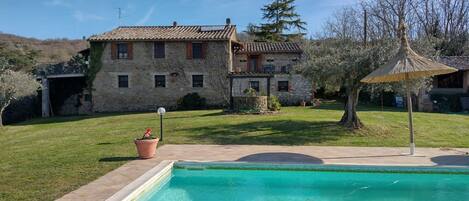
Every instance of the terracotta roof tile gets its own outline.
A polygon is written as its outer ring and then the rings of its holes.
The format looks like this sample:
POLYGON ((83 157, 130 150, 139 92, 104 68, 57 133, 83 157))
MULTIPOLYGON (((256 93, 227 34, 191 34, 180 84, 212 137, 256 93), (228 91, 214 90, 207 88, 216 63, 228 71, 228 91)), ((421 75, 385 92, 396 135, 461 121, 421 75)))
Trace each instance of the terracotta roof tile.
POLYGON ((453 67, 459 70, 469 70, 469 56, 443 56, 439 58, 439 62, 440 62, 448 66, 453 67))
POLYGON ((302 49, 298 43, 290 42, 246 42, 244 43, 240 43, 244 46, 243 47, 239 52, 240 53, 302 53, 302 49))
POLYGON ((234 25, 220 25, 198 26, 183 26, 177 25, 179 26, 122 26, 112 30, 99 35, 94 35, 89 38, 90 41, 106 41, 129 40, 172 40, 176 41, 185 40, 229 40, 235 32, 236 28, 234 25))

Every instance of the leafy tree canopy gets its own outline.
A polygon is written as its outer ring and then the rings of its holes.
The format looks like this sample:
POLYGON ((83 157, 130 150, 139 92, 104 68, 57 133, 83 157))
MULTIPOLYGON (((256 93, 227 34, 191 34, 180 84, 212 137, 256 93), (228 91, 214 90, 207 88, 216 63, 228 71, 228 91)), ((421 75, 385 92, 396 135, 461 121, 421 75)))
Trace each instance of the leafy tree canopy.
POLYGON ((295 10, 294 0, 276 0, 271 3, 266 5, 261 9, 263 13, 263 18, 266 22, 259 25, 249 24, 246 32, 257 37, 257 40, 264 41, 285 41, 297 37, 304 35, 303 31, 307 30, 306 29, 306 22, 302 21, 299 14, 295 10), (295 33, 285 33, 286 31, 295 33))
POLYGON ((0 65, 2 69, 0 72, 0 126, 2 126, 2 115, 7 106, 14 100, 26 96, 33 95, 39 87, 39 84, 34 78, 31 74, 19 71, 15 71, 5 68, 9 65, 4 57, 0 57, 0 65))
POLYGON ((7 62, 2 65, 7 65, 15 70, 26 69, 32 69, 35 64, 36 66, 36 59, 38 55, 39 52, 34 50, 29 49, 25 49, 21 51, 17 49, 11 49, 7 48, 4 44, 0 43, 0 55, 2 55, 3 62, 7 62))

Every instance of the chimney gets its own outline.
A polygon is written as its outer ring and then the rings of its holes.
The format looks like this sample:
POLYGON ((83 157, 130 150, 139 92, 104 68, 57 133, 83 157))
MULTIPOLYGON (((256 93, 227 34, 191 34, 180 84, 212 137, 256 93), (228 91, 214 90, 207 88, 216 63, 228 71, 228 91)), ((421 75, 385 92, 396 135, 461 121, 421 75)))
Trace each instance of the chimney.
POLYGON ((226 25, 231 25, 231 19, 230 18, 226 18, 226 25))
POLYGON ((177 22, 175 21, 173 21, 173 27, 176 27, 177 26, 177 22))

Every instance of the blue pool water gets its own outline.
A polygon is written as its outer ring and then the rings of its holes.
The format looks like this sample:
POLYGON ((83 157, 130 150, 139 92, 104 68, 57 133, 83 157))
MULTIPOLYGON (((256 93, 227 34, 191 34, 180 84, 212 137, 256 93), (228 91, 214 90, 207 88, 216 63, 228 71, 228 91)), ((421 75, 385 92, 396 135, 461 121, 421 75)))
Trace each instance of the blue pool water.
POLYGON ((330 171, 325 170, 317 171, 260 170, 224 169, 186 169, 174 168, 170 176, 141 197, 138 201, 252 201, 382 201, 469 201, 469 174, 401 173, 365 172, 330 171))

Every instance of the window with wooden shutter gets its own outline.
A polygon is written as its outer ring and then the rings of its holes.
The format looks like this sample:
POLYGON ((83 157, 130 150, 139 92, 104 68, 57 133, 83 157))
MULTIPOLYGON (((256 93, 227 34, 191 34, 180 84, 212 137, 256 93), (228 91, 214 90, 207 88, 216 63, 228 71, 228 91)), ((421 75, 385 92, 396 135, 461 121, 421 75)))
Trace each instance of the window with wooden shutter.
POLYGON ((111 59, 113 60, 117 59, 117 43, 115 42, 111 42, 111 59))
POLYGON ((192 59, 192 44, 193 43, 189 42, 187 43, 186 44, 186 58, 188 59, 192 59))
POLYGON ((154 58, 165 58, 165 43, 163 42, 155 42, 154 45, 154 58))
POLYGON ((260 56, 258 55, 249 55, 248 58, 248 71, 251 72, 259 72, 260 70, 260 56))
POLYGON ((128 59, 129 57, 129 48, 128 43, 117 43, 117 52, 116 56, 117 54, 117 59, 128 59))
POLYGON ((131 59, 129 60, 133 59, 133 43, 131 42, 126 43, 129 45, 127 45, 128 51, 128 58, 126 59, 131 59))
POLYGON ((201 58, 205 59, 207 55, 208 47, 208 43, 204 42, 206 43, 202 43, 202 57, 201 58))
POLYGON ((261 53, 259 56, 258 54, 257 67, 256 71, 258 72, 261 72, 262 68, 262 64, 263 56, 261 53))
POLYGON ((195 59, 202 59, 203 57, 203 45, 204 47, 203 43, 192 43, 192 58, 195 59))

